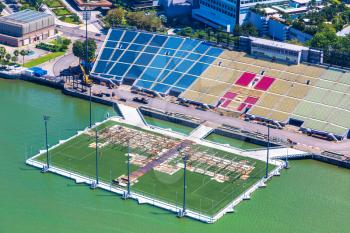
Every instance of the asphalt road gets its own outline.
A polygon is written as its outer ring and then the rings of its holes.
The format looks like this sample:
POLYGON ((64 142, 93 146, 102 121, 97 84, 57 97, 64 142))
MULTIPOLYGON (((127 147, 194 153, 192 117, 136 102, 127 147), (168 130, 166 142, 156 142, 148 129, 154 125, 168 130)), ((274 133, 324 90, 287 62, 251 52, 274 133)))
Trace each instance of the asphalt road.
MULTIPOLYGON (((81 38, 84 39, 85 37, 86 31, 79 28, 79 26, 75 27, 68 27, 61 25, 57 25, 56 28, 58 31, 62 32, 64 36, 71 37, 81 38)), ((98 43, 98 42, 103 43, 105 39, 106 36, 104 34, 100 33, 96 33, 90 32, 88 30, 88 38, 92 38, 93 39, 98 43)))

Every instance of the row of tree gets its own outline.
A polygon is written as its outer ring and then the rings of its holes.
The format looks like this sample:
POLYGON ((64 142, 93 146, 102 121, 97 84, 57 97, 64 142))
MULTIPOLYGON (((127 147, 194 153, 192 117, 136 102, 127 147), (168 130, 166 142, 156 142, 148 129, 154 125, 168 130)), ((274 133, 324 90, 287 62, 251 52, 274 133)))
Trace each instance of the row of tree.
POLYGON ((328 25, 329 26, 324 26, 322 31, 315 34, 311 40, 307 42, 307 45, 313 48, 320 49, 324 51, 324 58, 325 62, 336 65, 350 67, 350 35, 344 36, 337 36, 335 30, 332 26, 328 25))
POLYGON ((22 63, 24 63, 24 58, 27 54, 28 56, 29 51, 25 50, 14 50, 12 55, 6 51, 7 50, 3 47, 0 47, 0 64, 5 65, 3 64, 16 63, 18 60, 18 58, 21 54, 22 58, 22 63))
POLYGON ((109 11, 104 19, 104 20, 106 27, 127 26, 134 26, 140 29, 152 31, 155 31, 162 28, 163 27, 163 23, 162 18, 157 16, 155 12, 133 11, 128 11, 120 7, 116 8, 109 11))
POLYGON ((312 11, 300 17, 292 22, 292 26, 297 29, 304 32, 309 34, 314 35, 318 32, 322 32, 325 24, 330 25, 337 31, 342 30, 344 26, 350 23, 350 8, 343 3, 335 4, 326 6, 319 11, 312 11))

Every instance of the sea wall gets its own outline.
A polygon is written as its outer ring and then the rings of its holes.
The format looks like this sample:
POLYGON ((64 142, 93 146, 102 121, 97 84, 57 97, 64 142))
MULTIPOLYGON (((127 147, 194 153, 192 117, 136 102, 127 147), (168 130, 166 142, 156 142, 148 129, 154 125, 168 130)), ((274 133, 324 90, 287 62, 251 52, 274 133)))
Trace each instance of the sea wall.
POLYGON ((168 121, 174 123, 183 125, 189 127, 193 128, 197 128, 199 125, 199 124, 192 121, 180 118, 173 116, 168 115, 164 113, 159 112, 150 110, 151 109, 140 108, 139 110, 143 115, 155 118, 162 120, 168 121))

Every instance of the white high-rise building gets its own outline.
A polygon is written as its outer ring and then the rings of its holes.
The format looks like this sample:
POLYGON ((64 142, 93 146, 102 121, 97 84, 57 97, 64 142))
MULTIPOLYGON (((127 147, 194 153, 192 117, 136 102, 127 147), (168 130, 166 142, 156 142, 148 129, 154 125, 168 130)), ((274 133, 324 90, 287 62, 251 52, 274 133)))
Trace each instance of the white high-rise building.
POLYGON ((250 8, 258 4, 272 4, 286 2, 286 0, 198 0, 197 9, 195 3, 192 12, 192 17, 196 19, 214 27, 221 27, 227 30, 232 32, 236 24, 242 24, 250 8))

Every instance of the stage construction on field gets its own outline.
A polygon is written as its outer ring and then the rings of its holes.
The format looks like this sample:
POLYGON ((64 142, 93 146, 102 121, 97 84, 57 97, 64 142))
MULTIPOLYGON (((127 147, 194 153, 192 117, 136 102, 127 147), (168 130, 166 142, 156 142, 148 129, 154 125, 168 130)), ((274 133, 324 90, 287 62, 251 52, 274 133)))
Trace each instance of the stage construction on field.
MULTIPOLYGON (((213 223, 226 213, 234 211, 234 207, 241 201, 250 198, 250 194, 256 189, 265 185, 266 180, 278 174, 283 165, 281 161, 271 160, 269 166, 269 177, 265 178, 266 165, 265 158, 257 159, 232 153, 229 149, 217 149, 217 144, 212 144, 207 139, 202 144, 200 139, 191 140, 191 137, 160 129, 146 126, 141 127, 128 124, 122 118, 111 118, 95 126, 91 129, 87 129, 49 149, 50 172, 56 173, 73 179, 78 183, 94 184, 98 180, 97 187, 135 199, 140 203, 147 203, 209 223, 213 223), (189 158, 186 162, 186 210, 183 214, 184 200, 184 157, 189 158), (130 193, 128 193, 128 181, 130 181, 130 193), (98 161, 96 170, 96 156, 98 161), (96 130, 97 132, 97 145, 96 142, 96 130), (128 166, 128 157, 130 162, 128 166)), ((41 151, 39 154, 27 160, 27 164, 43 169, 47 163, 46 151, 41 151)))

